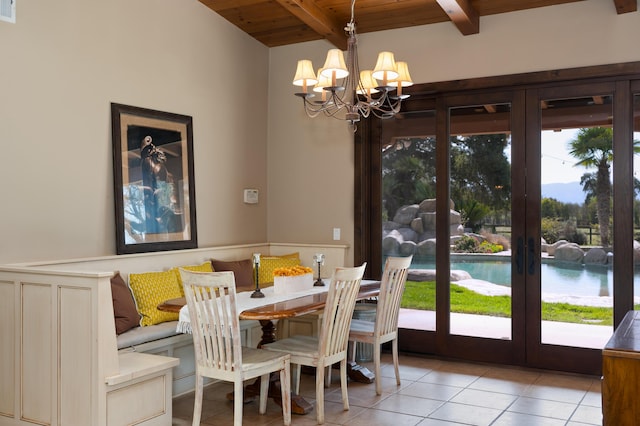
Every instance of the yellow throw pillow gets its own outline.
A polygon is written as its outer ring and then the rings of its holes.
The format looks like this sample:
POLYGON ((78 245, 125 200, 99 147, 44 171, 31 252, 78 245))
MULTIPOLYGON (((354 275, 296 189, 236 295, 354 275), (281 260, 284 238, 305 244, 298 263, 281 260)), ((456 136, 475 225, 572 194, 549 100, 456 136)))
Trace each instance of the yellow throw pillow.
POLYGON ((258 270, 259 283, 262 287, 263 284, 273 284, 274 279, 273 274, 274 269, 282 267, 289 267, 301 265, 299 257, 283 257, 269 256, 267 257, 261 257, 260 261, 259 272, 258 270))
POLYGON ((277 255, 265 256, 267 257, 271 257, 290 258, 295 258, 299 259, 299 252, 295 252, 291 253, 282 255, 277 255))
POLYGON ((167 300, 182 297, 181 286, 174 270, 167 271, 142 273, 140 274, 129 274, 129 285, 133 293, 137 308, 142 317, 140 323, 141 326, 147 326, 169 321, 174 321, 178 320, 179 313, 173 313, 160 311, 156 308, 159 304, 167 300))
POLYGON ((178 267, 171 269, 176 274, 182 298, 184 295, 184 289, 182 283, 181 277, 179 272, 179 268, 181 268, 189 271, 200 272, 214 272, 212 267, 211 262, 207 261, 199 265, 187 265, 178 267))

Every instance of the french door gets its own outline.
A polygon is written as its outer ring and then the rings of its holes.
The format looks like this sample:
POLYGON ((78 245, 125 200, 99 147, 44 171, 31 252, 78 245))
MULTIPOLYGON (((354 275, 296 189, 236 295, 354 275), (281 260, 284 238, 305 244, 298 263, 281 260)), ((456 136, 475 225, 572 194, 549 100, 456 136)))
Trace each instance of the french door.
POLYGON ((402 350, 476 360, 596 374, 600 372, 602 348, 626 311, 633 308, 633 157, 634 104, 640 105, 639 90, 633 81, 599 80, 585 84, 533 84, 523 87, 454 94, 444 93, 407 102, 407 112, 396 119, 381 121, 359 130, 356 140, 356 159, 362 160, 356 175, 356 225, 356 255, 371 262, 370 276, 375 276, 385 256, 414 251, 414 268, 434 271, 431 280, 412 285, 408 292, 435 285, 435 304, 414 317, 418 320, 402 324, 400 343, 402 350), (415 206, 417 220, 394 213, 411 211, 392 195, 400 193, 402 179, 414 179, 418 191, 408 192, 407 206, 415 206), (419 178, 401 171, 409 160, 423 164, 419 178), (592 308, 604 308, 597 318, 581 319, 579 313, 592 308), (412 227, 417 236, 412 244, 405 242, 413 235, 402 227, 412 227), (469 235, 485 247, 470 249, 469 235), (479 312, 470 312, 468 306, 479 306, 479 312), (608 181, 611 193, 602 192, 608 181), (358 205, 368 205, 366 214, 358 205))

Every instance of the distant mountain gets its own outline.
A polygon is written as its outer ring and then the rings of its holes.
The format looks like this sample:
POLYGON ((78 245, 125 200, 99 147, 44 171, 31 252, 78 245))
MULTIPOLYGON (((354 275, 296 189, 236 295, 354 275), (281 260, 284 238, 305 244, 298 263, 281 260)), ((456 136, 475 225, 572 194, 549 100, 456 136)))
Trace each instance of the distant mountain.
POLYGON ((570 203, 583 204, 585 199, 585 195, 579 182, 572 182, 568 183, 558 183, 542 184, 541 187, 542 198, 553 198, 561 202, 570 203))

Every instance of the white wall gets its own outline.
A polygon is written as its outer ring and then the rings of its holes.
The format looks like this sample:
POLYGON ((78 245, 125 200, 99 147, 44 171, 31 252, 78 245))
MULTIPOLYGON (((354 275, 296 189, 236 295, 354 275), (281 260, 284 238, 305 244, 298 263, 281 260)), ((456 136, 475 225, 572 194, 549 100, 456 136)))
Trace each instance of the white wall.
MULTIPOLYGON (((414 83, 423 83, 595 65, 640 61, 640 12, 617 15, 612 0, 590 0, 480 18, 480 34, 464 37, 452 23, 446 23, 358 35, 360 69, 372 68, 378 51, 389 50, 394 52, 397 60, 407 60, 414 83)), ((293 96, 295 90, 291 83, 297 59, 307 58, 312 60, 316 69, 322 66, 327 49, 332 47, 325 40, 270 49, 268 169, 269 182, 268 228, 270 241, 299 241, 330 242, 332 227, 342 227, 342 242, 353 245, 353 142, 346 123, 323 117, 311 119, 304 115, 300 100, 293 96)))
POLYGON ((113 102, 193 116, 198 237, 200 246, 265 241, 267 235, 266 212, 266 162, 268 49, 195 0, 108 0, 30 0, 17 3, 17 24, 0 22, 0 142, 3 161, 0 170, 0 263, 115 254, 115 233, 110 106, 113 102), (257 206, 242 203, 242 188, 259 188, 263 197, 257 206))

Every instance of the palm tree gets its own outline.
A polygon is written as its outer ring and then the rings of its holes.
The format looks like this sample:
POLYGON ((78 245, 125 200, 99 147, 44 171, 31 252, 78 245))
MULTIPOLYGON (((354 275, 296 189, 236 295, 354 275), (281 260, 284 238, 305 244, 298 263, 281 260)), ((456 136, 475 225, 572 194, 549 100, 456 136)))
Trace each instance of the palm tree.
MULTIPOLYGON (((602 247, 610 246, 609 233, 609 222, 611 214, 611 208, 610 204, 611 194, 610 165, 613 158, 613 132, 612 128, 595 127, 579 129, 576 139, 570 142, 570 154, 580 160, 574 165, 588 168, 596 166, 595 181, 595 194, 597 202, 597 213, 602 247)), ((585 191, 593 190, 593 180, 582 177, 581 182, 585 191)))
MULTIPOLYGON (((600 231, 601 244, 606 247, 610 245, 609 232, 609 224, 611 213, 611 190, 610 167, 613 157, 613 132, 612 128, 595 127, 593 128, 584 128, 579 130, 575 140, 570 142, 570 154, 579 160, 575 165, 588 168, 595 167, 596 173, 586 173, 582 176, 581 185, 589 198, 591 194, 595 195, 597 206, 597 214, 600 231)), ((634 141, 634 153, 640 153, 639 141, 634 141)))

